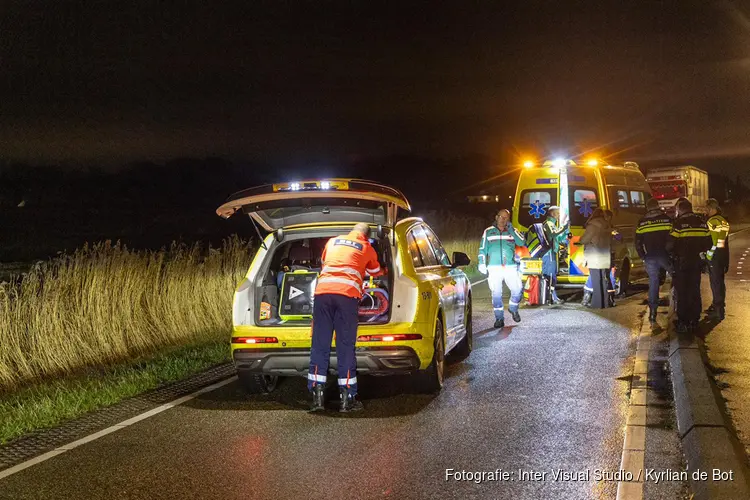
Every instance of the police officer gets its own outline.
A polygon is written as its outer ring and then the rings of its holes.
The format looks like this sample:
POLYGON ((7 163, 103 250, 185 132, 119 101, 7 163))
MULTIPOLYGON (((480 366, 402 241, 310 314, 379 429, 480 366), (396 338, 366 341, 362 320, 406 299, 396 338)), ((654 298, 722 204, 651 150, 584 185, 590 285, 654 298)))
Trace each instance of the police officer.
POLYGON ((662 271, 672 273, 672 268, 666 248, 670 232, 672 228, 672 219, 660 209, 659 202, 651 197, 646 204, 647 212, 639 221, 636 231, 635 242, 637 253, 644 262, 649 279, 649 320, 652 324, 656 321, 659 298, 660 276, 662 271))
POLYGON ((515 246, 524 246, 524 237, 510 224, 510 212, 506 209, 502 209, 497 213, 494 225, 485 229, 481 240, 478 258, 480 272, 488 276, 488 284, 492 294, 492 300, 495 317, 495 328, 504 328, 503 284, 504 282, 510 291, 509 310, 514 321, 520 322, 519 306, 523 292, 523 286, 516 261, 515 246))
POLYGON ((359 303, 363 294, 363 281, 365 274, 376 276, 383 274, 377 255, 367 239, 370 231, 368 224, 358 223, 349 234, 332 238, 327 243, 322 256, 323 268, 317 280, 313 311, 312 344, 308 377, 308 388, 313 394, 312 411, 324 410, 324 392, 327 376, 332 339, 335 329, 336 335, 336 348, 341 412, 361 410, 363 406, 357 397, 357 386, 355 345, 357 332, 359 303))
POLYGON ((667 242, 667 249, 672 256, 674 264, 674 272, 673 279, 676 298, 677 316, 677 327, 679 332, 686 332, 697 327, 701 311, 701 293, 700 289, 701 267, 701 253, 708 251, 712 245, 712 239, 706 223, 699 215, 693 213, 692 205, 689 201, 685 200, 677 204, 677 216, 673 222, 667 242))
POLYGON ((551 206, 543 226, 545 235, 551 249, 542 257, 542 273, 548 280, 550 284, 551 297, 550 298, 553 304, 561 304, 564 302, 559 299, 556 293, 555 288, 557 282, 558 256, 561 245, 566 243, 569 230, 569 221, 562 227, 558 225, 559 221, 559 206, 551 206))
POLYGON ((713 244, 711 248, 706 254, 713 300, 707 311, 712 319, 720 321, 725 318, 725 298, 726 294, 725 275, 728 271, 729 261, 729 244, 728 240, 730 228, 728 221, 723 217, 721 209, 717 200, 712 198, 707 200, 708 216, 707 226, 711 234, 713 244))

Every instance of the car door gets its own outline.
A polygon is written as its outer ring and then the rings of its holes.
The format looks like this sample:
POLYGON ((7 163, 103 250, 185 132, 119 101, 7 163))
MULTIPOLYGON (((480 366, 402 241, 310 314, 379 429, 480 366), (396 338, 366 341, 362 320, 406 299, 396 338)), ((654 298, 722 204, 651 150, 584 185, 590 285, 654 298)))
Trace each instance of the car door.
POLYGON ((454 298, 451 271, 450 267, 443 266, 439 262, 422 224, 416 224, 408 231, 407 236, 408 245, 420 282, 429 284, 432 290, 433 296, 438 298, 444 317, 444 326, 446 333, 446 352, 455 341, 455 319, 453 302, 454 298))
POLYGON ((434 251, 439 264, 448 271, 449 279, 443 292, 451 295, 450 301, 452 312, 453 322, 450 328, 453 334, 452 337, 455 343, 459 342, 463 337, 465 333, 465 318, 468 284, 466 274, 461 270, 453 267, 447 252, 433 230, 425 224, 424 229, 426 235, 434 251))

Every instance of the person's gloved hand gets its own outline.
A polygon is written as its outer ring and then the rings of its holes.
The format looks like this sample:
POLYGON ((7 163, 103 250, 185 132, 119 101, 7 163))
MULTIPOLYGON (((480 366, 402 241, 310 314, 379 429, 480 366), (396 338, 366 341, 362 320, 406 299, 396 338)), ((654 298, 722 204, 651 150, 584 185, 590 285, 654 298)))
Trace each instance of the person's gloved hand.
POLYGON ((700 252, 699 257, 700 255, 701 260, 706 261, 707 259, 706 253, 704 252, 700 252))
POLYGON ((478 265, 478 269, 481 274, 486 275, 487 273, 487 269, 485 264, 482 263, 478 265))

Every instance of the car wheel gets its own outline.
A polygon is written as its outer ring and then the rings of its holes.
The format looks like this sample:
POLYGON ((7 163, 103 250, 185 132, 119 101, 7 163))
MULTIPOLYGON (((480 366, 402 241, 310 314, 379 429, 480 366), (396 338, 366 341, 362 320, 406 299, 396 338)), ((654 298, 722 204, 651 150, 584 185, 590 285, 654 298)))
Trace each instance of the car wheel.
POLYGON ((243 371, 239 371, 237 372, 239 382, 244 391, 250 394, 266 394, 274 391, 279 381, 279 376, 243 371))
POLYGON ((629 283, 629 279, 630 267, 629 261, 625 260, 619 272, 615 277, 615 294, 618 296, 623 296, 627 291, 629 283))
POLYGON ((441 391, 444 381, 445 359, 445 349, 443 323, 439 316, 436 321, 435 332, 435 346, 432 360, 427 370, 420 374, 422 379, 421 384, 424 392, 433 394, 441 391))
POLYGON ((467 358, 471 353, 473 346, 472 317, 472 309, 471 296, 469 296, 466 303, 464 317, 464 325, 466 333, 464 337, 451 352, 461 359, 467 358))

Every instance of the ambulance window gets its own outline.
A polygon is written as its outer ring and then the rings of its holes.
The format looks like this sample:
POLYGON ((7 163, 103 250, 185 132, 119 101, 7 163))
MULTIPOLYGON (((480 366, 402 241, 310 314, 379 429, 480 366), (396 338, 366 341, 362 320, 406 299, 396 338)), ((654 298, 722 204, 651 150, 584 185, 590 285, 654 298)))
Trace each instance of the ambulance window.
POLYGON ((616 193, 617 203, 619 208, 624 209, 630 209, 630 202, 628 196, 628 191, 618 190, 616 193))
POLYGON ((521 192, 521 203, 519 208, 518 217, 519 223, 524 226, 528 227, 535 223, 544 222, 547 215, 548 207, 557 204, 557 196, 556 189, 538 189, 534 190, 526 190, 521 192))
POLYGON ((593 189, 581 188, 574 188, 572 195, 572 202, 570 208, 570 218, 572 226, 583 226, 593 212, 598 206, 598 201, 596 193, 593 189))
POLYGON ((450 259, 446 251, 433 231, 427 226, 423 226, 426 235, 432 247, 437 258, 438 264, 442 266, 450 267, 451 265, 450 259))
POLYGON ((646 198, 644 193, 639 191, 630 191, 632 206, 635 209, 645 209, 646 203, 646 198))

